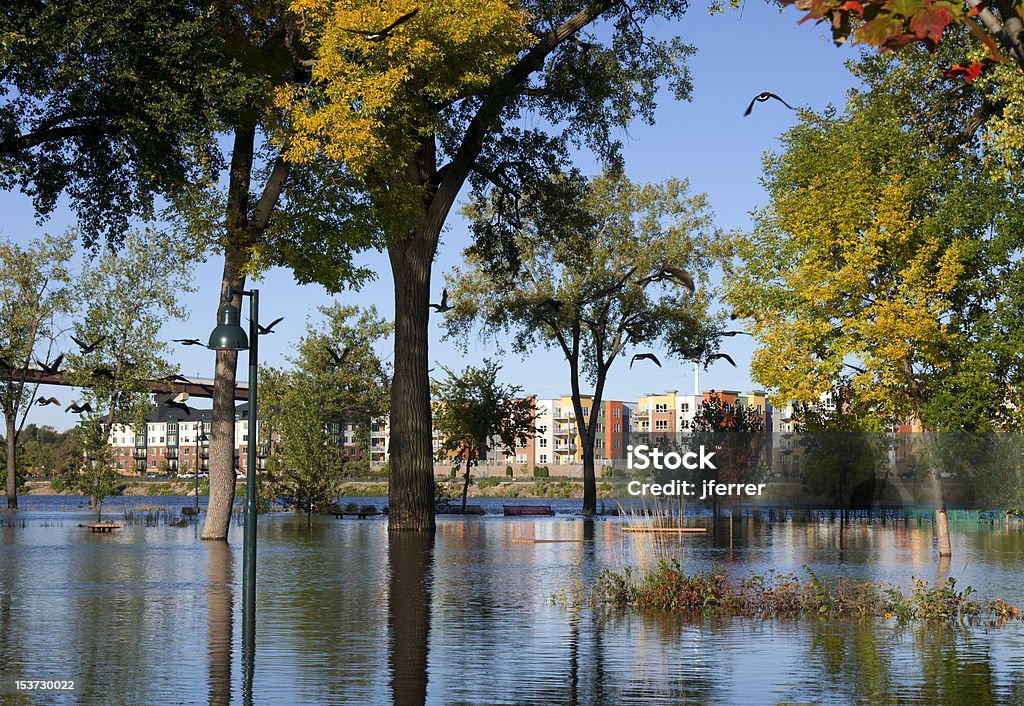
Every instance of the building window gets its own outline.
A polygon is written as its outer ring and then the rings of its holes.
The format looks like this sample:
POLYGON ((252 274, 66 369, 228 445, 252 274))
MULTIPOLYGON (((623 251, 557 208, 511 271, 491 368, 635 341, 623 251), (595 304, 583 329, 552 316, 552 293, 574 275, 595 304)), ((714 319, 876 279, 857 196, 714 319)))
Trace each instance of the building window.
POLYGON ((524 454, 517 454, 516 459, 517 463, 521 464, 525 464, 527 459, 526 455, 524 454))
POLYGON ((615 449, 619 449, 620 447, 620 443, 618 439, 614 439, 616 440, 613 440, 613 448, 615 449))
POLYGON ((542 437, 539 440, 539 447, 542 448, 547 448, 547 439, 542 437))
POLYGON ((537 430, 538 434, 546 434, 547 432, 547 426, 539 426, 537 430))
POLYGON ((539 459, 540 463, 546 463, 548 459, 546 454, 540 454, 539 459))
POLYGON ((655 420, 655 430, 667 430, 667 420, 655 420))
POLYGON ((680 407, 681 411, 681 412, 688 413, 690 408, 689 403, 682 403, 680 407))
POLYGON ((618 406, 613 409, 613 416, 615 417, 619 417, 620 415, 621 410, 618 406))
POLYGON ((655 413, 666 413, 667 411, 667 404, 662 404, 660 403, 655 405, 655 413))
POLYGON ((681 428, 685 430, 686 429, 690 429, 691 427, 691 421, 689 420, 682 420, 681 424, 681 428))
POLYGON ((640 426, 640 430, 641 432, 645 432, 649 431, 649 422, 641 422, 640 426))

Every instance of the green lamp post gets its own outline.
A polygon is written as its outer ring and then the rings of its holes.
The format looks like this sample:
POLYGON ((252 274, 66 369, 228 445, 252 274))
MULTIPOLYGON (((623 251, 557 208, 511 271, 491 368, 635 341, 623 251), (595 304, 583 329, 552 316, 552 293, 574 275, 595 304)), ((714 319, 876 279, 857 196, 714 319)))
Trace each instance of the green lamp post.
POLYGON ((231 302, 234 292, 229 285, 225 293, 225 300, 218 314, 218 325, 210 335, 208 348, 215 350, 248 350, 249 375, 248 396, 249 419, 247 457, 246 497, 244 513, 243 566, 243 647, 251 659, 254 654, 255 642, 256 552, 256 524, 257 520, 255 478, 256 443, 258 344, 258 323, 259 289, 239 290, 239 295, 250 297, 250 316, 248 337, 241 326, 239 310, 231 302))

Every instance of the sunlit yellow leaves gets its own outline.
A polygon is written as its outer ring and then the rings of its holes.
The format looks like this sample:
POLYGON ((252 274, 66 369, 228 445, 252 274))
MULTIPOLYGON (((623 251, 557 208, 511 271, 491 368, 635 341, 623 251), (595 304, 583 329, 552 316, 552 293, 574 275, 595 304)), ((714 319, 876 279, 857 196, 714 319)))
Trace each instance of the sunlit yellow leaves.
POLYGON ((844 379, 862 401, 895 418, 914 410, 913 391, 926 371, 938 371, 949 365, 945 357, 956 336, 946 323, 953 307, 950 297, 963 275, 964 246, 955 238, 941 236, 944 227, 922 206, 930 197, 919 182, 897 168, 881 170, 852 149, 834 164, 816 161, 802 184, 774 184, 772 203, 758 216, 758 228, 736 241, 736 252, 743 265, 728 287, 727 299, 750 324, 759 342, 752 364, 753 378, 775 392, 776 402, 814 402, 844 379))
POLYGON ((296 0, 290 7, 304 29, 302 39, 313 51, 315 63, 309 89, 279 89, 275 103, 286 112, 287 137, 281 136, 287 159, 304 163, 321 156, 341 162, 357 177, 385 178, 398 170, 418 144, 418 137, 436 131, 438 107, 484 91, 515 62, 520 52, 530 44, 527 14, 518 7, 501 0, 386 0, 378 4, 361 0, 296 0), (378 42, 350 30, 379 31, 414 9, 417 13, 378 42))

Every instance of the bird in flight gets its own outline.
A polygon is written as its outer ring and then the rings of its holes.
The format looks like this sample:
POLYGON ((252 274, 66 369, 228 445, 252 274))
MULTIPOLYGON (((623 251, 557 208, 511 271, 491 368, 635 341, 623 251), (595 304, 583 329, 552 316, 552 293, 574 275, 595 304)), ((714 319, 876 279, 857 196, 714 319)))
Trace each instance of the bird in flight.
POLYGON ((393 30, 412 19, 418 12, 418 8, 416 8, 400 17, 388 26, 379 30, 363 30, 346 28, 342 28, 344 31, 362 36, 368 41, 375 42, 379 42, 388 38, 393 30))
POLYGON ((44 373, 48 375, 56 375, 60 372, 59 368, 63 358, 63 354, 59 354, 52 364, 47 364, 37 359, 37 362, 44 373))
POLYGON ((75 402, 71 402, 65 411, 70 411, 77 414, 87 413, 86 412, 90 413, 93 411, 90 404, 87 403, 80 405, 75 402))
POLYGON ((345 347, 340 354, 334 351, 332 348, 325 346, 325 349, 331 357, 332 361, 329 365, 333 367, 342 367, 350 352, 350 347, 345 347))
POLYGON ((671 265, 663 265, 657 273, 649 278, 648 281, 653 282, 657 282, 667 279, 683 285, 692 292, 695 292, 695 283, 691 274, 685 270, 671 265))
POLYGON ((62 403, 56 398, 54 397, 50 397, 46 398, 39 398, 36 403, 40 406, 46 406, 55 404, 58 405, 62 403))
POLYGON ((172 398, 165 401, 164 404, 169 407, 173 408, 180 409, 185 412, 186 416, 191 416, 192 410, 186 403, 177 401, 172 398))
POLYGON ((279 317, 266 326, 262 326, 257 323, 258 334, 263 335, 273 333, 273 329, 276 325, 282 321, 284 317, 279 317))
POLYGON ((106 338, 104 335, 92 343, 89 344, 79 339, 72 335, 71 338, 79 347, 83 355, 87 355, 97 349, 97 348, 106 338))
POLYGON ((662 367, 660 362, 656 355, 652 353, 640 353, 633 356, 630 363, 630 368, 632 368, 634 363, 639 360, 650 360, 655 363, 658 367, 662 367))
POLYGON ((177 374, 172 375, 168 375, 161 378, 161 380, 171 383, 175 382, 190 383, 192 382, 187 378, 177 374))
POLYGON ((709 356, 708 357, 706 365, 712 361, 718 359, 724 360, 730 364, 734 367, 737 367, 733 359, 727 354, 721 353, 717 353, 709 356))
POLYGON ((112 372, 109 368, 103 367, 98 367, 93 369, 92 374, 92 378, 100 378, 112 381, 115 379, 112 372))
POLYGON ((748 116, 751 112, 755 103, 758 102, 765 102, 770 99, 774 99, 780 102, 788 108, 792 110, 796 110, 779 96, 770 92, 762 92, 753 98, 747 108, 743 115, 748 116))
POLYGON ((448 295, 447 290, 445 287, 442 292, 441 304, 428 304, 428 307, 435 309, 439 313, 444 313, 450 310, 452 307, 448 305, 448 295))
POLYGON ((540 302, 537 306, 538 310, 544 315, 551 314, 556 314, 560 312, 564 305, 562 301, 550 298, 540 302))
POLYGON ((192 338, 185 339, 173 339, 174 342, 178 342, 184 345, 189 346, 200 346, 204 345, 200 340, 192 338))

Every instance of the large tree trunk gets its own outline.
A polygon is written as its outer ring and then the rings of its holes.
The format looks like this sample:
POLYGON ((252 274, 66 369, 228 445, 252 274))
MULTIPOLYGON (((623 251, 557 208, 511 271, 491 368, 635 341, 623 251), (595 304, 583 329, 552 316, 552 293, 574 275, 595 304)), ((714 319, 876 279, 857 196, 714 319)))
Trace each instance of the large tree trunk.
POLYGON ((581 436, 583 459, 583 482, 584 486, 582 515, 589 516, 596 514, 597 507, 596 494, 596 477, 593 426, 588 432, 588 439, 581 436))
POLYGON ((424 228, 389 248, 395 288, 394 373, 391 392, 390 427, 389 531, 433 531, 435 527, 434 494, 428 366, 428 330, 431 269, 440 228, 424 228))
MULTIPOLYGON (((213 407, 209 451, 209 475, 210 487, 207 512, 202 534, 202 540, 226 540, 231 518, 235 491, 236 479, 234 464, 235 436, 235 390, 238 353, 234 351, 217 351, 213 397, 213 407)), ((237 249, 229 246, 226 251, 218 309, 223 305, 223 298, 228 286, 232 287, 235 293, 231 301, 241 309, 241 295, 237 293, 244 287, 244 279, 240 273, 244 255, 237 249)), ((255 422, 250 418, 250 433, 255 433, 255 422)))
POLYGON ((6 440, 6 466, 7 470, 6 477, 7 510, 16 510, 18 506, 16 480, 16 436, 13 415, 5 415, 6 440))

